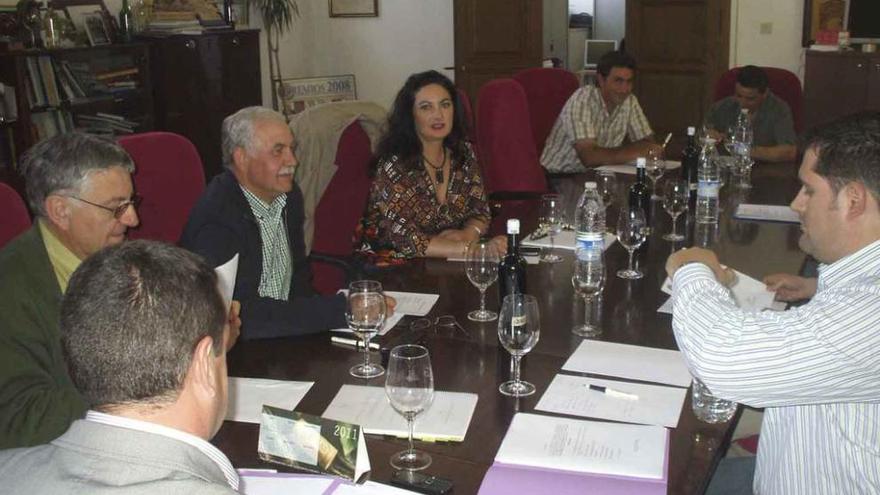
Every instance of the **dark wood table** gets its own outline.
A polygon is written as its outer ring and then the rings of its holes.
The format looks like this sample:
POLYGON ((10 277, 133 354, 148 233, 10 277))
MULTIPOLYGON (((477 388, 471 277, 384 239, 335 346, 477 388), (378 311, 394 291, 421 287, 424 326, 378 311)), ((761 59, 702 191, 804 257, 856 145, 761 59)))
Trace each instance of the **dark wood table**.
MULTIPOLYGON (((497 343, 496 322, 480 324, 469 321, 465 315, 479 305, 478 291, 466 279, 463 263, 421 259, 374 273, 386 289, 441 294, 430 315, 454 315, 467 333, 439 327, 429 334, 414 335, 408 330, 409 316, 384 338, 384 347, 402 341, 421 340, 430 350, 437 390, 472 392, 480 397, 465 440, 460 443, 418 443, 417 447, 431 453, 433 460, 428 473, 454 480, 456 494, 476 494, 515 412, 532 411, 544 390, 582 339, 569 331, 577 319, 582 319, 583 304, 574 296, 570 281, 572 252, 564 252, 564 261, 553 265, 528 265, 527 291, 539 298, 542 322, 540 341, 523 361, 522 378, 536 384, 538 392, 531 397, 518 400, 500 395, 497 384, 509 378, 509 354, 497 343)), ((730 217, 738 203, 788 204, 798 190, 794 165, 762 165, 753 172, 752 190, 721 190, 722 217, 714 233, 695 228, 692 215, 679 219, 678 232, 687 229, 687 240, 674 245, 660 238, 672 225, 667 214, 659 210, 652 218, 653 232, 645 252, 636 254, 638 266, 646 274, 642 280, 628 281, 615 277, 615 272, 627 263, 626 250, 616 243, 606 253, 607 281, 599 310, 603 341, 676 349, 669 316, 656 311, 667 296, 659 291, 665 276, 664 263, 670 252, 686 245, 709 244, 719 253, 721 261, 757 279, 772 272, 797 272, 805 259, 797 247, 798 225, 738 221, 730 217)), ((320 416, 343 384, 384 385, 384 377, 364 381, 349 376, 348 369, 362 360, 360 353, 330 344, 327 334, 304 337, 238 343, 228 356, 229 375, 316 382, 296 410, 320 416)), ((737 418, 719 426, 701 423, 692 415, 689 394, 677 428, 671 431, 668 493, 673 494, 702 493, 728 443, 737 418)), ((264 464, 257 457, 258 426, 226 421, 213 442, 227 454, 236 467, 284 467, 264 464)), ((367 436, 373 480, 387 482, 391 475, 389 456, 405 447, 405 440, 367 436)), ((495 207, 499 218, 492 225, 497 229, 507 215, 518 215, 527 226, 535 226, 538 199, 503 200, 495 207)), ((551 178, 552 187, 574 195, 591 174, 551 178)), ((498 310, 497 284, 487 292, 488 308, 498 310)), ((621 199, 632 177, 619 175, 621 199)), ((616 205, 609 210, 609 226, 616 217, 616 205)))

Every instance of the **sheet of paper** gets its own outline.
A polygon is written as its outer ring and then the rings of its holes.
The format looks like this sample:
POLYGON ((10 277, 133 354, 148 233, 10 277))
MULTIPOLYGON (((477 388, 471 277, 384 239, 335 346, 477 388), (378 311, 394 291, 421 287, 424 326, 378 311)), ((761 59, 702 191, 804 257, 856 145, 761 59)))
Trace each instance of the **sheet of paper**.
MULTIPOLYGON (((386 318, 382 328, 377 334, 381 336, 387 334, 390 330, 394 328, 405 315, 395 310, 395 313, 391 316, 386 318)), ((332 329, 331 331, 335 332, 348 333, 353 333, 350 328, 340 328, 338 329, 332 329)))
POLYGON ((514 417, 494 461, 502 463, 568 471, 656 479, 663 479, 668 431, 661 427, 597 422, 522 413, 518 413, 514 417))
MULTIPOLYGON (((531 256, 527 255, 523 256, 527 264, 540 264, 540 255, 531 256)), ((452 257, 447 259, 447 261, 456 262, 467 262, 466 258, 462 257, 452 257)))
POLYGON ((369 481, 361 485, 357 485, 345 482, 339 485, 333 492, 334 495, 404 495, 417 493, 411 491, 380 483, 369 481))
POLYGON ((384 291, 385 295, 392 297, 396 300, 395 314, 403 314, 417 316, 426 316, 439 299, 439 294, 430 294, 406 292, 388 291, 384 291))
POLYGON ((233 296, 239 260, 239 254, 237 253, 227 262, 215 268, 218 286, 226 308, 230 308, 233 296))
POLYGON ((788 206, 753 204, 740 204, 735 214, 735 218, 750 220, 758 220, 791 223, 800 223, 800 218, 798 214, 788 206))
MULTIPOLYGON (((607 165, 596 167, 596 170, 608 171, 630 175, 636 175, 636 167, 634 163, 632 164, 619 164, 607 165)), ((681 165, 680 161, 666 160, 666 170, 673 170, 679 168, 681 165)))
POLYGON ((578 416, 676 428, 687 389, 675 387, 660 386, 559 374, 554 378, 536 406, 536 410, 578 416), (589 388, 590 384, 607 387, 614 390, 636 395, 639 399, 633 400, 611 396, 589 388))
MULTIPOLYGON (((386 398, 384 387, 377 387, 350 385, 343 385, 323 414, 327 418, 361 425, 365 433, 403 437, 407 436, 407 424, 404 418, 393 409, 386 398)), ((467 393, 435 391, 433 401, 428 409, 415 418, 414 436, 424 440, 447 441, 463 441, 479 397, 475 394, 467 393)))
POLYGON ((259 424, 264 404, 288 410, 293 410, 306 394, 314 382, 304 382, 286 381, 256 378, 229 377, 229 396, 226 420, 259 424))
MULTIPOLYGON (((780 311, 785 309, 786 304, 774 300, 775 292, 768 291, 764 283, 741 272, 734 270, 736 277, 734 284, 729 288, 732 296, 736 302, 737 306, 746 311, 754 312, 768 309, 780 311)), ((657 311, 671 314, 672 310, 672 302, 670 297, 657 311)), ((661 287, 663 293, 672 294, 672 289, 671 280, 667 277, 661 287)))
POLYGON ((335 477, 316 475, 310 475, 286 473, 269 473, 245 471, 240 471, 240 492, 246 495, 288 495, 292 493, 299 495, 323 495, 336 481, 335 477))
POLYGON ((561 368, 566 371, 604 375, 657 383, 663 383, 683 387, 690 386, 691 377, 681 353, 675 350, 660 349, 592 340, 584 340, 561 368))
MULTIPOLYGON (((555 236, 555 247, 559 249, 565 249, 574 251, 575 247, 575 242, 576 236, 574 231, 565 230, 555 236)), ((546 248, 550 248, 551 244, 549 236, 540 237, 534 240, 530 235, 524 237, 522 241, 522 245, 546 248)), ((604 235, 604 249, 607 250, 616 240, 616 235, 606 232, 604 235)))

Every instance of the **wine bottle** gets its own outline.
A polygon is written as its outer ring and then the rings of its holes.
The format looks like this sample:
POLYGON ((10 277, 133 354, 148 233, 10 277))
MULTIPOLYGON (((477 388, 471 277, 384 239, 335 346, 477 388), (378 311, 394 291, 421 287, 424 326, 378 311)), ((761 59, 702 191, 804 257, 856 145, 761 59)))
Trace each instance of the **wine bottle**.
POLYGON ((130 43, 132 40, 134 32, 134 15, 129 0, 123 0, 121 8, 118 15, 119 25, 119 37, 121 42, 126 43, 130 43))
POLYGON ((646 180, 646 159, 642 157, 637 158, 636 173, 636 182, 630 187, 629 194, 629 208, 641 208, 644 212, 646 220, 646 224, 650 226, 651 209, 650 190, 646 180))
POLYGON ((505 296, 510 294, 525 293, 526 283, 526 262, 519 252, 519 245, 520 223, 518 219, 507 219, 507 254, 504 256, 499 264, 499 297, 502 303, 505 296))

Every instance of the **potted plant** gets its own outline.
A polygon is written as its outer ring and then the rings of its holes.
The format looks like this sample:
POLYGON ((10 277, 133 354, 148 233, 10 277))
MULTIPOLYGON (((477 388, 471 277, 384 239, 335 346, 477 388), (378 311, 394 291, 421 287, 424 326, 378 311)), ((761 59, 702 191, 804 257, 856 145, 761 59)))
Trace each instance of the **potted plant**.
POLYGON ((278 99, 276 82, 281 76, 279 53, 279 44, 281 35, 290 30, 293 20, 299 17, 299 8, 296 0, 254 0, 256 6, 260 13, 266 33, 268 54, 270 70, 270 81, 272 89, 272 103, 274 109, 278 110, 278 99))

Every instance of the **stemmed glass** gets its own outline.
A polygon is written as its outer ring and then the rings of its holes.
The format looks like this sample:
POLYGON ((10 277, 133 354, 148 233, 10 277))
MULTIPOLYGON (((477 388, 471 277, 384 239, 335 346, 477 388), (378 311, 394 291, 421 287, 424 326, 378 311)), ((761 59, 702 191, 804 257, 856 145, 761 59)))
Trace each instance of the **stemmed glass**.
POLYGON ((487 310, 485 306, 485 292, 498 278, 499 253, 495 244, 488 239, 481 239, 470 244, 467 251, 466 262, 466 273, 469 280, 480 292, 480 309, 468 312, 468 319, 480 322, 494 321, 497 317, 497 313, 487 310))
POLYGON ((538 342, 540 333, 540 315, 537 301, 534 296, 523 294, 508 294, 503 301, 498 326, 499 341, 502 345, 511 355, 511 370, 512 380, 503 383, 498 387, 501 393, 508 396, 519 397, 535 394, 535 386, 531 383, 520 380, 520 361, 523 355, 527 354, 538 342))
POLYGON ((349 286, 349 292, 347 298, 346 317, 349 327, 364 342, 364 363, 350 368, 350 375, 360 378, 370 378, 381 376, 385 371, 381 365, 370 363, 369 341, 377 333, 384 323, 386 312, 385 299, 380 282, 371 280, 353 281, 349 286))
POLYGON ((393 408, 408 421, 408 448, 391 456, 390 464, 397 469, 413 471, 427 468, 432 462, 430 454, 414 449, 413 441, 414 421, 415 417, 429 407, 433 400, 434 390, 432 369, 428 350, 420 345, 407 344, 394 347, 390 354, 385 385, 386 397, 393 408))
POLYGON ((647 230, 645 215, 641 208, 633 207, 621 209, 618 219, 617 226, 617 237, 620 244, 626 248, 629 254, 629 260, 628 269, 617 271, 617 276, 624 279, 638 279, 643 277, 643 273, 633 268, 633 255, 635 250, 645 241, 647 230))
POLYGON ((573 334, 583 337, 596 337, 601 331, 598 325, 590 325, 590 308, 593 298, 599 295, 603 289, 605 280, 604 253, 599 250, 580 250, 576 252, 575 264, 572 277, 572 283, 575 293, 584 299, 585 312, 583 325, 575 325, 572 329, 573 334))
POLYGON ((662 177, 665 171, 666 165, 663 155, 663 150, 653 148, 649 151, 646 163, 646 174, 650 179, 652 183, 652 200, 657 200, 661 199, 656 192, 657 181, 662 177))
POLYGON ((674 241, 680 241, 685 239, 685 236, 676 233, 676 222, 678 217, 688 209, 689 191, 689 186, 687 180, 670 180, 665 183, 664 192, 663 206, 672 219, 672 228, 671 232, 663 236, 663 240, 674 241))
POLYGON ((556 263, 562 261, 562 258, 555 253, 555 236, 562 230, 562 226, 564 222, 564 208, 561 195, 557 194, 546 194, 542 196, 540 223, 541 229, 549 234, 551 246, 549 251, 544 250, 540 258, 540 262, 551 263, 556 263))
POLYGON ((596 178, 597 180, 597 189, 602 198, 603 204, 605 208, 606 218, 607 216, 608 207, 614 202, 617 189, 616 173, 609 171, 600 171, 596 178))

